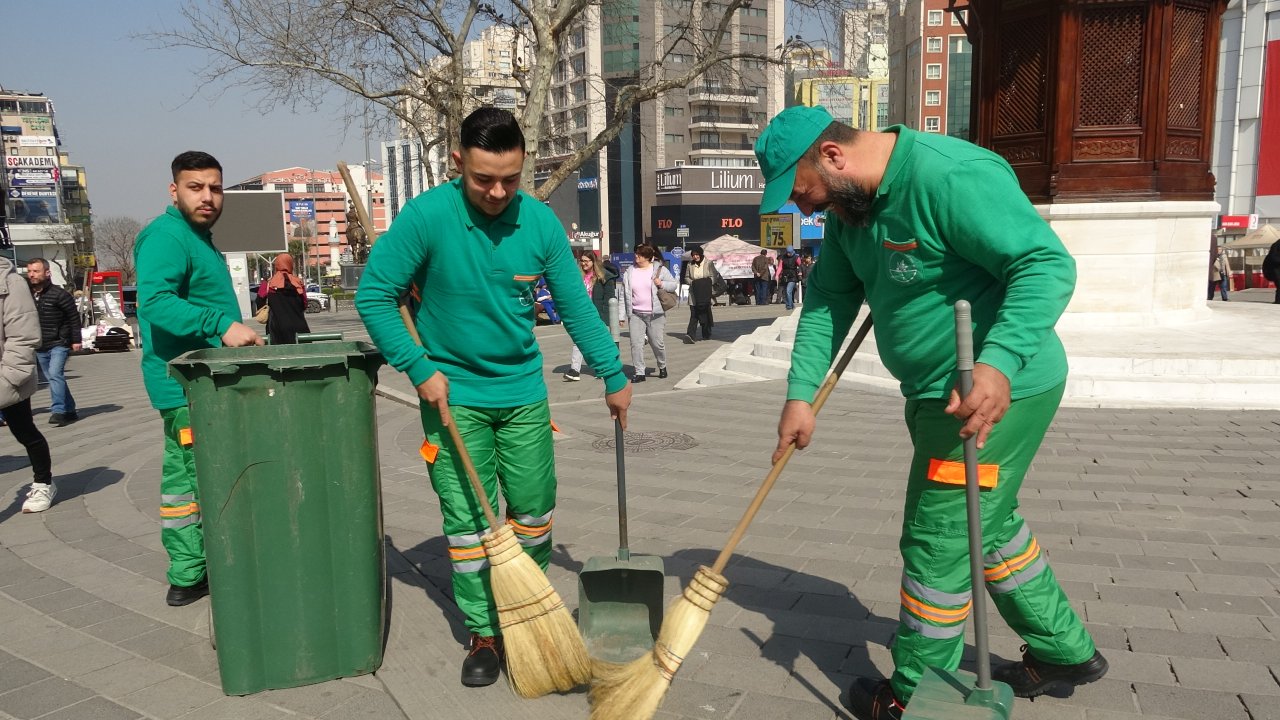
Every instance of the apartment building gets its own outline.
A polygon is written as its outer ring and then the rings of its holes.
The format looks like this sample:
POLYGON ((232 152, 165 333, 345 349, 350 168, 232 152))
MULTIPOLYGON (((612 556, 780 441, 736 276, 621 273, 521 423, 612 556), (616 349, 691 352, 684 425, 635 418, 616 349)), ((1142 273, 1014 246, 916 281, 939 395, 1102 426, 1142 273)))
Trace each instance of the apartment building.
POLYGON ((948 0, 908 0, 900 3, 890 3, 888 19, 889 122, 928 132, 943 133, 965 139, 970 138, 972 51, 962 23, 963 11, 954 14, 947 11, 948 0))
MULTIPOLYGON (((584 164, 577 176, 578 216, 564 220, 578 224, 580 233, 600 233, 599 245, 604 252, 630 252, 638 242, 653 241, 665 247, 709 240, 719 233, 721 221, 758 229, 758 212, 750 207, 761 191, 759 183, 725 207, 719 193, 659 189, 660 178, 679 168, 707 168, 688 172, 711 179, 713 169, 744 169, 733 176, 757 174, 753 146, 762 128, 786 103, 786 91, 782 66, 756 58, 738 58, 725 68, 712 70, 686 88, 678 88, 636 108, 617 137, 598 156, 584 164), (691 233, 685 237, 676 235, 682 225, 691 233)), ((723 2, 689 3, 683 0, 607 0, 581 17, 553 75, 554 86, 548 109, 549 131, 540 149, 540 163, 549 168, 607 127, 618 90, 641 78, 659 80, 677 76, 696 60, 697 47, 726 10, 723 2)), ((764 0, 734 13, 721 46, 728 52, 778 58, 784 45, 782 0, 764 0)))
POLYGON ((0 205, 4 208, 0 224, 6 227, 9 240, 14 244, 18 263, 22 264, 27 258, 42 257, 50 261, 53 282, 62 284, 81 275, 93 262, 92 254, 76 255, 77 239, 83 250, 92 236, 91 231, 87 177, 83 167, 72 165, 69 154, 61 149, 52 99, 42 94, 6 90, 0 86, 0 156, 5 170, 0 176, 0 205))
MULTIPOLYGON (((225 189, 235 191, 278 191, 284 194, 285 206, 283 210, 288 240, 304 242, 306 268, 297 268, 298 273, 313 277, 335 276, 340 274, 332 261, 332 250, 337 249, 341 262, 352 262, 347 236, 347 214, 351 200, 341 175, 335 170, 316 170, 300 167, 292 167, 259 174, 225 189)), ((377 232, 385 231, 388 224, 382 174, 366 171, 363 165, 354 164, 349 168, 360 195, 354 200, 363 203, 367 209, 372 198, 371 220, 377 232)))

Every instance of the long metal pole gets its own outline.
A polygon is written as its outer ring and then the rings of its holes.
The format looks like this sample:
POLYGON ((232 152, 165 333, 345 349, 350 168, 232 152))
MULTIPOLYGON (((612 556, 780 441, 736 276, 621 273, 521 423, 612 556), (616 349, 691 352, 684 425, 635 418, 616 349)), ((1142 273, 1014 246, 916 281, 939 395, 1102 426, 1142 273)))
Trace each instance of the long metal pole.
MULTIPOLYGON (((989 691, 992 687, 987 631, 980 494, 976 434, 964 441, 965 484, 972 600, 972 610, 977 668, 977 690, 989 691)), ((970 303, 960 299, 954 306, 960 392, 962 399, 972 392, 974 361, 970 303)))

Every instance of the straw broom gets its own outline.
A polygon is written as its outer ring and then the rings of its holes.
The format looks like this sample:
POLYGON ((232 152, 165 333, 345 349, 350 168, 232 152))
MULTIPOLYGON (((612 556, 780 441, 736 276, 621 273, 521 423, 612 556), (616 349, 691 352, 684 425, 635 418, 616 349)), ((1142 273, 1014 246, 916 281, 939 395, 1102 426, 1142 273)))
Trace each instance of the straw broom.
MULTIPOLYGON (((728 587, 728 582, 721 574, 736 547, 796 448, 792 443, 774 465, 711 568, 701 566, 689 584, 668 609, 652 653, 625 664, 596 663, 593 669, 596 676, 590 692, 591 720, 648 720, 653 717, 680 665, 704 630, 712 609, 728 587)), ((867 317, 819 390, 812 405, 815 414, 820 410, 872 326, 872 318, 867 317)))
MULTIPOLYGON (((554 692, 566 692, 587 683, 591 676, 590 659, 573 618, 537 563, 522 550, 510 524, 499 523, 458 430, 446 406, 440 409, 441 417, 472 487, 484 511, 490 530, 481 540, 490 563, 490 579, 503 638, 508 677, 516 694, 525 698, 535 698, 554 692)), ((401 305, 399 309, 402 321, 415 343, 422 343, 407 308, 401 305)), ((357 213, 371 244, 376 238, 363 205, 356 203, 357 213)), ((350 193, 356 197, 355 186, 344 161, 336 163, 350 193)))
POLYGON ((589 681, 591 677, 590 659, 573 618, 539 566, 520 546, 510 525, 498 522, 469 455, 446 407, 441 407, 441 416, 448 429, 455 449, 484 511, 491 530, 481 538, 491 569, 490 578, 506 654, 508 675, 516 695, 526 698, 535 698, 554 692, 566 692, 589 681))

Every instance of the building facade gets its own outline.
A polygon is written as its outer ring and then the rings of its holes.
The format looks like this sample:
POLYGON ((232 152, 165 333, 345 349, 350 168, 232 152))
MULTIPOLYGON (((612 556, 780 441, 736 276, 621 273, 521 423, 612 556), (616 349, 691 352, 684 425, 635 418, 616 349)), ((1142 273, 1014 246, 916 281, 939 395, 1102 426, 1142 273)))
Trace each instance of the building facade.
POLYGON ((5 169, 0 178, 0 194, 3 198, 3 222, 20 266, 27 258, 42 257, 49 261, 53 282, 62 285, 75 281, 93 266, 91 223, 87 176, 83 167, 72 165, 68 153, 61 151, 53 101, 41 94, 10 91, 0 88, 0 155, 5 169))
MULTIPOLYGON (((783 0, 767 0, 739 10, 732 17, 722 41, 721 51, 759 56, 732 60, 729 66, 710 70, 686 88, 675 88, 635 108, 617 137, 581 168, 577 176, 578 216, 561 220, 577 224, 579 233, 600 233, 598 245, 603 252, 631 252, 637 243, 652 240, 667 246, 679 244, 657 221, 671 218, 658 216, 660 170, 688 167, 715 168, 753 168, 756 164, 753 147, 761 129, 787 102, 783 66, 762 59, 778 56, 783 43, 783 0)), ((710 31, 723 16, 723 3, 689 3, 682 0, 609 0, 583 14, 555 70, 548 112, 549 128, 539 154, 542 166, 547 169, 597 136, 612 119, 614 101, 620 89, 634 82, 659 82, 684 73, 695 60, 710 31)), ((682 194, 683 202, 693 202, 702 196, 682 194)), ((671 196, 664 192, 663 213, 671 196)), ((712 238, 690 238, 691 243, 712 238)))
POLYGON ((1228 5, 1223 17, 1218 72, 1212 167, 1216 180, 1215 199, 1222 207, 1217 229, 1226 240, 1267 224, 1280 227, 1280 0, 1237 0, 1228 5))
MULTIPOLYGON (((229 190, 258 191, 276 191, 284 193, 286 230, 289 240, 303 242, 305 268, 294 268, 298 273, 315 280, 340 275, 334 254, 339 262, 352 262, 351 249, 347 237, 347 216, 352 199, 339 172, 332 170, 315 170, 299 167, 292 167, 261 174, 225 188, 229 190)), ((383 177, 378 173, 367 173, 363 165, 353 164, 349 168, 360 195, 353 200, 372 208, 371 220, 377 233, 385 232, 388 224, 383 177)))
POLYGON ((928 132, 942 133, 965 139, 971 138, 972 50, 963 25, 964 11, 948 12, 949 0, 909 0, 889 6, 888 27, 889 122, 928 132))

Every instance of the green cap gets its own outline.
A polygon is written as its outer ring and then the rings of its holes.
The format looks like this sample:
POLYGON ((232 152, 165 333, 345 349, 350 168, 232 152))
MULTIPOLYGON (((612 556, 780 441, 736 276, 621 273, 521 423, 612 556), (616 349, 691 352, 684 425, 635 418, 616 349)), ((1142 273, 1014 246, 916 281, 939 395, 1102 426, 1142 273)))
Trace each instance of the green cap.
POLYGON ((789 200, 794 186, 797 163, 804 154, 834 119, 824 107, 792 106, 774 117, 756 142, 755 151, 765 182, 765 188, 760 205, 760 212, 773 213, 789 200))

